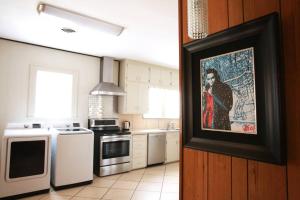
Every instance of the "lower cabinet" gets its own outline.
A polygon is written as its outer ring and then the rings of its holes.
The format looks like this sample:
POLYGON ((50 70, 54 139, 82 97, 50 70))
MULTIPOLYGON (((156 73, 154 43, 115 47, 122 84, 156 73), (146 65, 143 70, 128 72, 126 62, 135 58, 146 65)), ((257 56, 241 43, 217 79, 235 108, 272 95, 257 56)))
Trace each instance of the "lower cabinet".
POLYGON ((179 160, 179 132, 167 132, 166 139, 166 163, 177 161, 179 160))
POLYGON ((142 134, 140 135, 132 135, 132 169, 136 169, 143 168, 147 166, 147 134, 142 134))

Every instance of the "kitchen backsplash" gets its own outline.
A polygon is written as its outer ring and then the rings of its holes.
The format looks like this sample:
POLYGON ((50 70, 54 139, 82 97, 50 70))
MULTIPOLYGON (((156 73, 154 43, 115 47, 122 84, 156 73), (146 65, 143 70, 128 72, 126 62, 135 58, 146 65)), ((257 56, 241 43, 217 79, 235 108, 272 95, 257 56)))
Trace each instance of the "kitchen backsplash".
POLYGON ((113 96, 99 96, 89 95, 88 103, 89 107, 89 118, 118 118, 117 107, 117 97, 113 96))
POLYGON ((143 118, 143 116, 141 115, 119 115, 119 120, 121 124, 124 121, 130 121, 131 125, 131 129, 136 129, 134 130, 141 129, 163 129, 167 128, 169 122, 174 122, 175 126, 175 128, 179 128, 179 120, 177 119, 151 119, 143 118))

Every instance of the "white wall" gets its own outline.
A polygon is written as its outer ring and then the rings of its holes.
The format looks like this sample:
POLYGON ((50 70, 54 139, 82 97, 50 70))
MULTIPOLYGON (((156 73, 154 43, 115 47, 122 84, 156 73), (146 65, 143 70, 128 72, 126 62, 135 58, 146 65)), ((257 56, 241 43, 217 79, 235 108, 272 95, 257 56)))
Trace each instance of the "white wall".
POLYGON ((7 123, 12 122, 29 122, 34 121, 27 116, 29 88, 29 78, 30 66, 49 67, 75 70, 79 73, 78 88, 77 109, 78 111, 76 120, 82 123, 82 125, 87 126, 88 112, 88 92, 99 82, 99 58, 72 53, 31 45, 0 39, 0 137, 7 123))

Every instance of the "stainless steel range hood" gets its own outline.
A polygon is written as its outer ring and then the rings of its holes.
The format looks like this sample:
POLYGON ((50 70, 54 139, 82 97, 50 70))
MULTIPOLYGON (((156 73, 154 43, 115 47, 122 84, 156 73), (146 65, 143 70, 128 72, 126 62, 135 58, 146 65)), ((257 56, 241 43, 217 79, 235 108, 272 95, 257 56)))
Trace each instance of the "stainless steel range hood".
POLYGON ((100 61, 100 83, 95 86, 90 92, 91 95, 103 95, 118 96, 122 96, 126 94, 124 90, 113 83, 113 62, 114 62, 113 58, 107 57, 102 57, 100 61))

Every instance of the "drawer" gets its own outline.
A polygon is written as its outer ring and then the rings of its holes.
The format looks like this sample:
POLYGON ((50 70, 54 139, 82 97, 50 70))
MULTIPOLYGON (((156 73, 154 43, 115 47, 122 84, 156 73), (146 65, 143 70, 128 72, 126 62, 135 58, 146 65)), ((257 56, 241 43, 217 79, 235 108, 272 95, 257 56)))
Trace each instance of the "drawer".
POLYGON ((132 138, 133 143, 147 143, 147 135, 134 135, 132 138))

